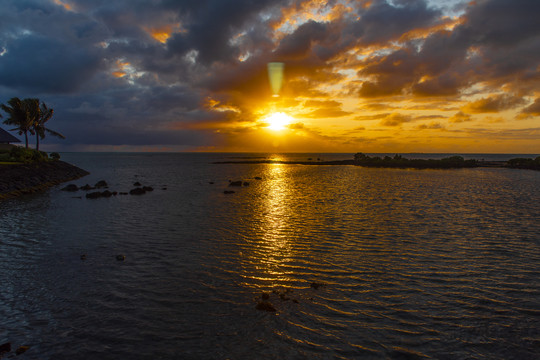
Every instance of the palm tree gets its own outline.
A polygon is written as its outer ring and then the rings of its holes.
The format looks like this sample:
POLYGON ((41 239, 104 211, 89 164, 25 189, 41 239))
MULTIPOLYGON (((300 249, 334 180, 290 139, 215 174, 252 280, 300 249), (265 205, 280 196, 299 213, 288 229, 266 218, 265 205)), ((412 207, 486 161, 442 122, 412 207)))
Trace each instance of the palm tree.
POLYGON ((28 149, 28 132, 34 135, 33 125, 35 120, 35 111, 32 109, 36 99, 27 99, 21 100, 15 96, 8 101, 8 105, 0 104, 0 108, 10 116, 4 121, 5 124, 17 126, 12 130, 18 130, 20 135, 25 134, 25 144, 28 149))
POLYGON ((39 139, 45 139, 45 133, 49 133, 49 134, 60 138, 65 139, 65 136, 53 130, 46 128, 45 123, 52 118, 54 110, 52 108, 48 108, 46 104, 42 103, 40 108, 38 105, 38 115, 33 125, 33 130, 36 135, 36 150, 39 150, 39 139))

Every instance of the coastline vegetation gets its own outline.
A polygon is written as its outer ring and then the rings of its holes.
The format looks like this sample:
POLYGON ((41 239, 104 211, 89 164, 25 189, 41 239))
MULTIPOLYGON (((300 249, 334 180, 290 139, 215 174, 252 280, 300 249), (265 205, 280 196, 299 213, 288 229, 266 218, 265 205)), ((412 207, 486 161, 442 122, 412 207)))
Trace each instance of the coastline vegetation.
POLYGON ((434 160, 435 159, 408 159, 397 154, 393 157, 386 156, 382 158, 377 156, 373 157, 368 156, 362 153, 356 153, 354 156, 354 161, 355 165, 370 167, 401 168, 409 168, 424 169, 435 168, 439 169, 454 168, 470 168, 479 166, 478 161, 474 159, 465 160, 462 156, 453 156, 446 158, 434 160))
POLYGON ((25 148, 20 146, 12 146, 10 150, 0 150, 0 165, 30 164, 28 163, 38 162, 55 161, 60 159, 59 153, 55 152, 48 154, 45 152, 29 148, 25 148))
MULTIPOLYGON (((8 118, 4 120, 4 124, 15 126, 11 131, 18 131, 19 135, 25 135, 25 148, 28 149, 28 133, 36 136, 36 145, 35 149, 39 152, 39 141, 45 138, 47 133, 51 135, 64 139, 64 135, 48 128, 46 124, 53 116, 54 110, 50 108, 43 102, 36 98, 27 98, 22 100, 17 97, 13 97, 5 104, 0 104, 1 109, 8 114, 8 118)), ((0 118, 3 116, 0 113, 0 118)))

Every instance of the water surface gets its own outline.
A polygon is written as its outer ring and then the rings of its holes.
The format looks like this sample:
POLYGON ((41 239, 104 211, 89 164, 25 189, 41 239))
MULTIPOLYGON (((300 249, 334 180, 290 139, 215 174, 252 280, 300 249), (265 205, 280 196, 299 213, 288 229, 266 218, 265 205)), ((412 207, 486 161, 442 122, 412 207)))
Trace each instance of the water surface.
MULTIPOLYGON (((122 196, 92 200, 84 198, 84 192, 66 193, 57 187, 42 193, 0 202, 0 342, 31 346, 24 356, 29 359, 237 359, 332 358, 537 359, 540 347, 540 172, 506 169, 411 170, 366 168, 351 166, 312 166, 265 164, 209 164, 236 156, 229 154, 75 154, 63 154, 63 159, 92 172, 74 183, 82 185, 105 179, 114 191, 128 191, 136 180, 156 190, 141 196, 122 196), (255 309, 263 293, 268 293, 275 313, 255 309), (231 179, 249 181, 249 186, 233 189, 235 194, 224 194, 231 179), (117 253, 127 256, 123 263, 115 259, 117 253)), ((267 154, 264 158, 320 157, 324 160, 350 158, 351 154, 267 154)))

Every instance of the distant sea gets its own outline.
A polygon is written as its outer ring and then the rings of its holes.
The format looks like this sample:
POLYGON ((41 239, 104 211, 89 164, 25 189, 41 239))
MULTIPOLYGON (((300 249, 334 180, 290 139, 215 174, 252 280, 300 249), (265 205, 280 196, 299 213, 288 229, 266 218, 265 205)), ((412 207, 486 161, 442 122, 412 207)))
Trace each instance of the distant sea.
MULTIPOLYGON (((65 184, 40 193, 0 202, 0 344, 11 342, 13 351, 3 357, 12 358, 17 347, 30 346, 20 359, 468 359, 539 359, 540 349, 540 171, 491 168, 440 170, 383 169, 352 166, 315 166, 264 164, 215 164, 211 162, 237 159, 326 160, 352 159, 352 154, 104 153, 62 153, 62 159, 91 172, 89 176, 72 182, 80 186, 106 180, 110 191, 128 192, 136 181, 155 190, 142 195, 117 195, 109 198, 87 199, 83 190, 73 193, 60 190, 65 184), (229 180, 249 183, 241 187, 229 187, 229 180)), ((538 155, 502 154, 460 154, 467 159, 504 160, 538 155)), ((444 158, 455 154, 400 154, 409 158, 444 158)))

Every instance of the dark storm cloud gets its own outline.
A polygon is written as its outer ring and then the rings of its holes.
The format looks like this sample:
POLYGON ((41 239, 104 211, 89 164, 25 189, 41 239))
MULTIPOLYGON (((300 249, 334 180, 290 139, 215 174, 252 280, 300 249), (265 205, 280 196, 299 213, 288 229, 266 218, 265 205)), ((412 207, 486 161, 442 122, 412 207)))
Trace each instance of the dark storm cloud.
POLYGON ((8 45, 8 51, 0 60, 0 78, 3 86, 10 87, 21 91, 40 92, 69 92, 79 89, 81 85, 90 79, 94 73, 101 68, 101 60, 97 53, 93 53, 84 48, 75 48, 70 44, 37 35, 26 35, 8 45))
POLYGON ((400 94, 409 92, 418 96, 437 96, 458 95, 460 90, 477 82, 485 82, 494 86, 507 84, 518 92, 525 93, 532 91, 538 80, 538 65, 540 50, 540 24, 536 15, 540 10, 540 2, 533 0, 508 1, 504 0, 477 1, 470 4, 464 16, 464 21, 453 29, 436 31, 429 35, 422 44, 411 42, 405 47, 388 54, 368 59, 359 75, 370 75, 374 80, 365 81, 360 90, 360 96, 370 97, 400 94))
POLYGON ((346 35, 351 34, 358 38, 363 45, 376 44, 399 38, 405 33, 414 29, 428 26, 434 23, 440 15, 439 11, 427 7, 427 3, 423 0, 413 1, 403 1, 395 2, 397 6, 391 5, 385 1, 377 0, 366 9, 361 7, 359 13, 360 19, 352 23, 345 28, 346 35))

